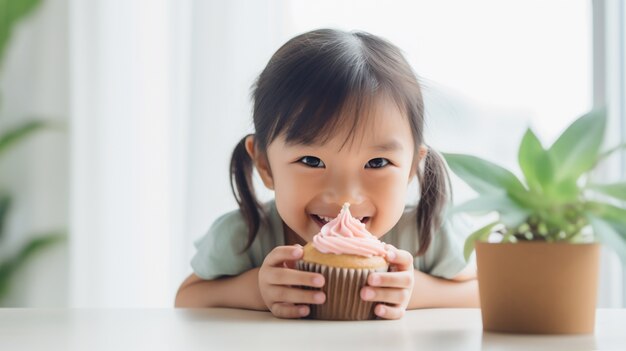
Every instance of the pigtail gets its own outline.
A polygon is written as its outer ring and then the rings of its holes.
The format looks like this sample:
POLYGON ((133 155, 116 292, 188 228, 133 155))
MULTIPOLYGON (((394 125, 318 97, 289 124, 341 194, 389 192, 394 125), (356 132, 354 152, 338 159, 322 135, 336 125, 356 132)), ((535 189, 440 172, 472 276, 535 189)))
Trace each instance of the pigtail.
POLYGON ((420 185, 420 199, 417 208, 417 224, 419 239, 419 250, 416 255, 423 255, 428 248, 432 240, 433 235, 438 231, 443 222, 443 215, 444 209, 449 199, 448 194, 449 189, 451 190, 449 177, 442 157, 434 150, 430 148, 425 158, 423 172, 417 172, 418 178, 420 185))
POLYGON ((252 180, 253 172, 253 162, 246 150, 245 144, 247 135, 237 144, 232 154, 230 166, 230 183, 232 192, 239 206, 242 215, 247 225, 248 231, 248 240, 242 252, 246 251, 252 244, 260 226, 260 222, 265 219, 261 206, 256 197, 252 180))

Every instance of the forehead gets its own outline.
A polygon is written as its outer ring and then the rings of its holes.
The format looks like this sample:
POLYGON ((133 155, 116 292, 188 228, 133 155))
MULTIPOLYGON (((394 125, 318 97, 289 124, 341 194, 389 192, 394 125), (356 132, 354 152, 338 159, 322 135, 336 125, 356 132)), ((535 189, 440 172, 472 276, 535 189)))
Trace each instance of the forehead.
MULTIPOLYGON (((334 130, 329 130, 327 135, 310 144, 310 146, 321 147, 329 147, 338 152, 345 150, 352 151, 375 146, 382 151, 400 148, 408 151, 414 149, 414 143, 408 116, 391 97, 381 96, 372 100, 365 105, 349 105, 335 116, 341 121, 334 130)), ((302 145, 296 141, 286 145, 302 145)))

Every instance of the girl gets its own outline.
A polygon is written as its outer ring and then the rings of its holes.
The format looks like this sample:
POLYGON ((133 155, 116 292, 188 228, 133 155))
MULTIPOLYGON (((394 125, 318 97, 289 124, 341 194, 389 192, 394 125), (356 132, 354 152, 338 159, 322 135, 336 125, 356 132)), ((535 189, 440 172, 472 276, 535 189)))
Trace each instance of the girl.
POLYGON ((276 52, 258 78, 253 89, 255 134, 244 137, 235 148, 231 162, 231 186, 240 208, 217 219, 206 236, 196 242, 197 252, 191 263, 194 273, 183 282, 176 297, 176 307, 231 307, 271 311, 278 318, 299 318, 309 314, 308 305, 324 303, 324 292, 301 288, 297 286, 320 287, 324 285, 323 275, 293 269, 294 264, 302 255, 302 245, 309 241, 329 219, 336 216, 345 202, 349 202, 351 213, 365 223, 369 231, 391 246, 387 256, 391 272, 368 275, 368 284, 361 291, 361 298, 378 302, 374 311, 380 318, 395 319, 401 318, 407 308, 478 306, 477 286, 473 269, 466 266, 459 246, 442 222, 442 211, 448 199, 447 174, 440 155, 425 146, 423 138, 424 108, 420 87, 415 75, 397 47, 378 37, 367 33, 323 29, 309 32, 291 39, 276 52), (265 186, 275 192, 275 199, 262 205, 257 201, 252 182, 253 165, 257 170, 265 186), (418 207, 404 207, 408 186, 416 176, 421 185, 418 207))

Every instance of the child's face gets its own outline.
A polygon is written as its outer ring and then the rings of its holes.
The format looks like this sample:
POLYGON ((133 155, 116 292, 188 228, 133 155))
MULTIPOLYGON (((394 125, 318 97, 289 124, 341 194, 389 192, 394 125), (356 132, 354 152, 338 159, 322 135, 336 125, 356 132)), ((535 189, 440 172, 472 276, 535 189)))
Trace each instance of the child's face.
POLYGON ((415 175, 415 170, 420 157, 414 156, 414 143, 408 120, 392 101, 382 100, 375 105, 367 124, 354 138, 354 143, 348 142, 341 148, 346 139, 346 133, 338 133, 328 142, 322 145, 307 146, 303 145, 286 145, 283 134, 269 144, 267 153, 269 168, 262 164, 256 164, 266 186, 274 189, 277 209, 284 222, 303 239, 309 242, 325 223, 324 217, 334 218, 345 202, 349 202, 352 215, 357 218, 362 217, 367 229, 378 238, 384 235, 397 223, 404 210, 408 185, 415 175))

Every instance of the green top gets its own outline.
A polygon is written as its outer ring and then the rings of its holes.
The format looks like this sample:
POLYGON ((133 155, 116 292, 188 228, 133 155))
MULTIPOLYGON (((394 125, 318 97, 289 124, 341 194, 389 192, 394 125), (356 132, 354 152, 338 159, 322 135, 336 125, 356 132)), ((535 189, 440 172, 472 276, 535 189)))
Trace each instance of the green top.
MULTIPOLYGON (((229 276, 238 275, 253 268, 261 266, 266 255, 275 247, 285 245, 283 223, 276 209, 275 201, 271 200, 263 206, 268 215, 270 228, 265 224, 261 224, 259 231, 249 249, 240 254, 248 240, 247 225, 238 209, 227 213, 218 218, 209 229, 208 233, 194 243, 197 251, 191 262, 194 272, 198 277, 208 280, 216 279, 221 276, 229 276)), ((414 259, 414 268, 434 276, 451 279, 466 266, 461 246, 459 242, 463 239, 455 237, 450 231, 451 223, 446 222, 441 230, 433 237, 430 245, 425 254, 414 259)), ((419 248, 417 233, 417 224, 415 207, 407 207, 397 224, 386 234, 379 239, 384 242, 409 252, 416 253, 419 248)))

